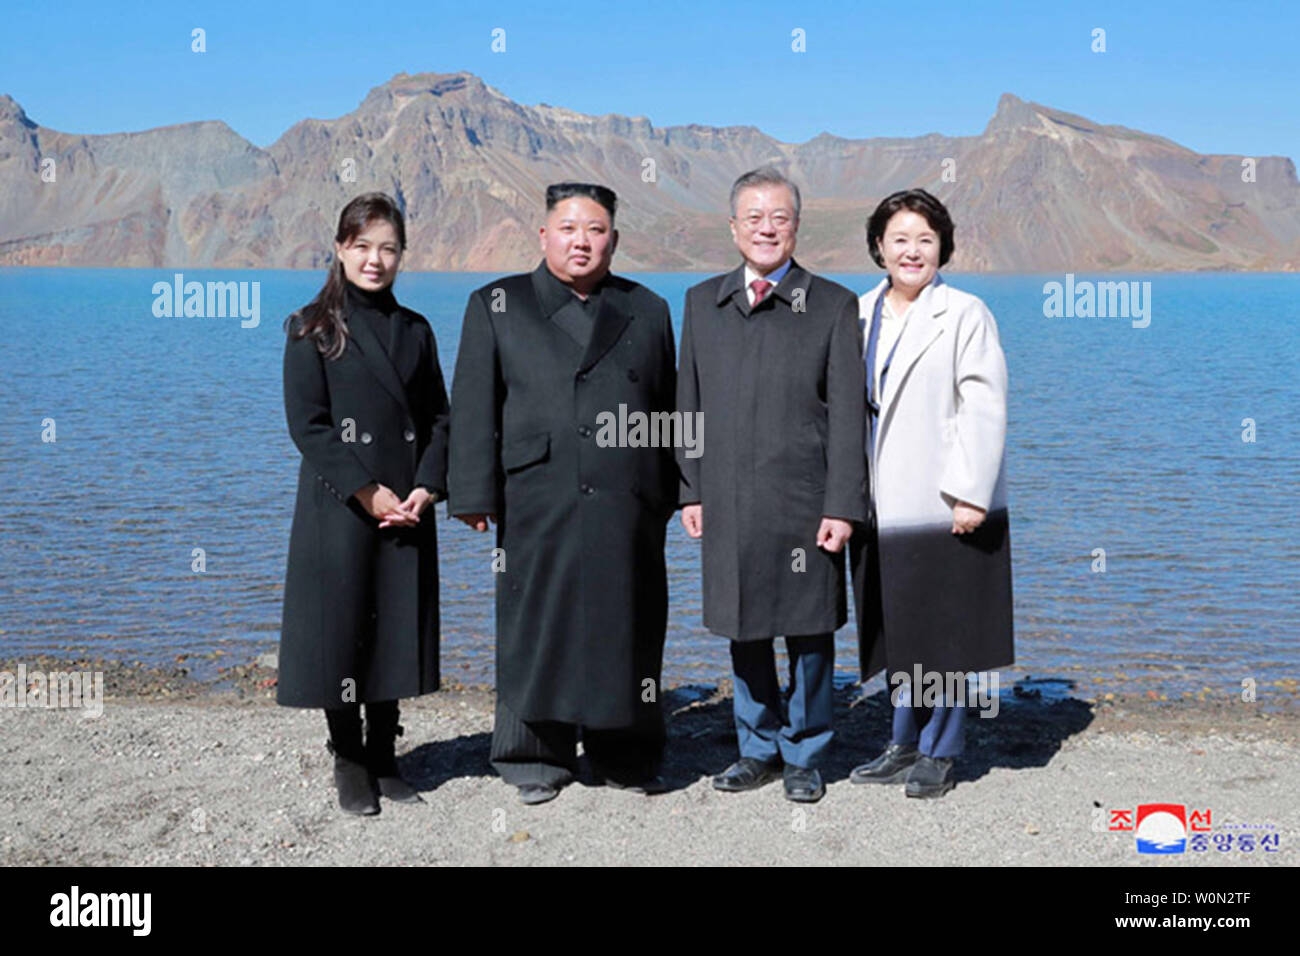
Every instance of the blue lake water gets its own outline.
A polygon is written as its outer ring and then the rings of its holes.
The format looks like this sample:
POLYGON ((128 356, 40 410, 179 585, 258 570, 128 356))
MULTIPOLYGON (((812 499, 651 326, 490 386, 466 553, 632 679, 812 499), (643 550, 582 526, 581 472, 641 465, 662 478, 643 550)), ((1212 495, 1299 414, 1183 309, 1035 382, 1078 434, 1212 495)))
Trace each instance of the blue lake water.
MULTIPOLYGON (((1300 653, 1300 509, 1294 497, 1300 470, 1300 275, 1211 274, 1075 277, 1150 281, 1151 325, 1135 329, 1128 318, 1046 318, 1042 284, 1064 276, 951 276, 948 282, 983 297, 998 320, 1010 371, 1009 472, 1019 673, 1074 677, 1083 691, 1130 678, 1169 695, 1207 687, 1228 694, 1253 677, 1261 694, 1293 694, 1300 653), (1243 442, 1243 419, 1254 419, 1257 440, 1243 442), (1105 549, 1105 573, 1092 570, 1098 548, 1105 549)), ((4 658, 72 652, 161 663, 222 649, 232 663, 275 648, 298 455, 285 430, 280 373, 284 316, 313 296, 324 276, 317 272, 184 270, 186 280, 259 281, 261 323, 245 329, 238 318, 157 318, 152 286, 178 270, 0 269, 0 467, 7 491, 0 503, 0 644, 4 658), (206 572, 191 571, 193 548, 205 549, 206 572), (46 418, 55 420, 57 442, 41 441, 46 418)), ((475 535, 440 510, 444 676, 476 683, 492 681, 492 537, 475 535)), ((716 680, 730 672, 726 643, 701 628, 698 551, 674 519, 669 534, 671 604, 664 674, 668 682, 716 680)), ((451 381, 465 296, 491 275, 403 274, 395 287, 400 302, 426 315, 436 332, 444 375, 451 381)), ((700 274, 632 275, 667 299, 679 324, 684 291, 700 274)), ((856 634, 851 624, 839 633, 838 668, 845 679, 856 674, 856 634)), ((876 284, 876 275, 834 275, 859 293, 876 284)))

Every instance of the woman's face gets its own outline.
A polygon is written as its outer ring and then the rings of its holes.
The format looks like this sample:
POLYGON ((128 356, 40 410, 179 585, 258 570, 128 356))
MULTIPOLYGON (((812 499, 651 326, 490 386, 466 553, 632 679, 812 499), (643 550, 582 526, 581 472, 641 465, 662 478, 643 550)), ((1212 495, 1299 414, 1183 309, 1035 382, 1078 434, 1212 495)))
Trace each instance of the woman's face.
POLYGON ((924 216, 909 210, 900 210, 889 219, 878 245, 892 284, 908 290, 918 290, 928 284, 937 272, 940 253, 940 239, 924 216))
POLYGON ((401 256, 401 251, 396 230, 391 223, 383 219, 376 219, 367 224, 363 230, 345 244, 335 243, 336 256, 342 264, 346 278, 360 288, 369 291, 379 291, 391 285, 395 279, 401 256))

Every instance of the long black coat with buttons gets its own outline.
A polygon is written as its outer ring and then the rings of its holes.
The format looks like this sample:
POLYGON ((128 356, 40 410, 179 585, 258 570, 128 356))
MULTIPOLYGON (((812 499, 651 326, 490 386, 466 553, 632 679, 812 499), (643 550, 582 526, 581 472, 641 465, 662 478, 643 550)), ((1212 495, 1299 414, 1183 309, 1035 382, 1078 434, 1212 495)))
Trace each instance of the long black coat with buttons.
POLYGON ((702 455, 692 459, 678 452, 682 471, 681 503, 702 505, 703 623, 711 632, 741 641, 832 632, 847 623, 845 549, 833 555, 816 546, 816 536, 823 516, 861 523, 867 516, 867 475, 864 456, 865 380, 856 295, 840 285, 807 272, 792 260, 789 271, 760 304, 749 307, 741 267, 696 285, 687 291, 683 322, 678 404, 683 413, 703 413, 705 438, 702 455))
POLYGON ((445 499, 449 409, 432 329, 422 316, 378 295, 364 301, 349 290, 347 313, 348 342, 338 360, 324 359, 310 338, 287 337, 284 355, 284 394, 289 433, 302 454, 289 549, 282 620, 277 701, 286 706, 337 707, 352 699, 361 702, 399 699, 436 691, 439 681, 439 614, 436 518, 432 503, 416 528, 381 528, 352 495, 374 480, 404 499, 416 485, 424 485, 438 500, 445 499), (377 303, 393 316, 393 360, 374 328, 388 328, 389 315, 360 313, 377 303))
MULTIPOLYGON (((544 281, 545 262, 533 273, 507 276, 477 290, 469 296, 453 383, 448 507, 452 514, 495 513, 498 517, 496 545, 503 549, 504 569, 495 574, 497 626, 497 690, 506 706, 525 721, 555 720, 597 728, 651 726, 656 718, 667 603, 664 545, 666 525, 675 508, 678 474, 671 447, 603 447, 599 413, 672 412, 675 398, 675 348, 668 307, 662 299, 636 283, 611 275, 604 282, 590 340, 585 348, 553 318, 573 294, 544 281)), ((485 542, 483 568, 490 568, 489 544, 485 542)))

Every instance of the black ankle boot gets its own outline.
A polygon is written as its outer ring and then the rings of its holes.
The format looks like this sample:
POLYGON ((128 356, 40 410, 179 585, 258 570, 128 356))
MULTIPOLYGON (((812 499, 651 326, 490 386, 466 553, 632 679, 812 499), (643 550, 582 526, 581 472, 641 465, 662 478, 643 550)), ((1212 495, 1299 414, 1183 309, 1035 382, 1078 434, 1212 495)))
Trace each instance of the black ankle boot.
POLYGON ((398 723, 398 704, 394 701, 366 705, 365 761, 369 771, 375 779, 380 793, 394 802, 410 803, 424 802, 418 792, 400 776, 395 759, 395 737, 403 735, 404 729, 398 723))
POLYGON ((346 812, 359 815, 374 815, 381 812, 375 789, 374 782, 365 763, 348 759, 340 754, 332 741, 327 741, 326 747, 334 757, 334 782, 338 793, 339 805, 346 812))
POLYGON ((351 814, 364 815, 378 814, 380 809, 374 781, 366 765, 361 740, 361 728, 359 708, 326 710, 331 736, 325 745, 334 758, 333 777, 341 809, 351 814))

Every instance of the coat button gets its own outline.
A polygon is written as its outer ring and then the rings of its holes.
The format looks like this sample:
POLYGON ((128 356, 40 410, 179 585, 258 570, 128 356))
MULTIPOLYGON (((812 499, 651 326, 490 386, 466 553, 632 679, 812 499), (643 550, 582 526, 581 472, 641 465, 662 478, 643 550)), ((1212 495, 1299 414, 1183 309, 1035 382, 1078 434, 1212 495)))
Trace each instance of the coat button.
POLYGON ((576 377, 578 382, 585 382, 588 376, 586 372, 579 372, 576 377))
POLYGON ((367 432, 363 432, 360 437, 361 442, 368 445, 373 441, 372 436, 367 432))
POLYGON ((414 442, 415 438, 415 434, 412 430, 408 429, 403 434, 404 439, 409 443, 414 442))
POLYGON ((635 369, 627 369, 627 376, 628 380, 634 383, 639 380, 638 374, 635 369))
POLYGON ((580 489, 583 494, 589 496, 594 494, 594 488, 588 484, 583 484, 580 489))
POLYGON ((592 429, 585 424, 578 427, 577 432, 583 438, 589 437, 592 433, 592 429))

